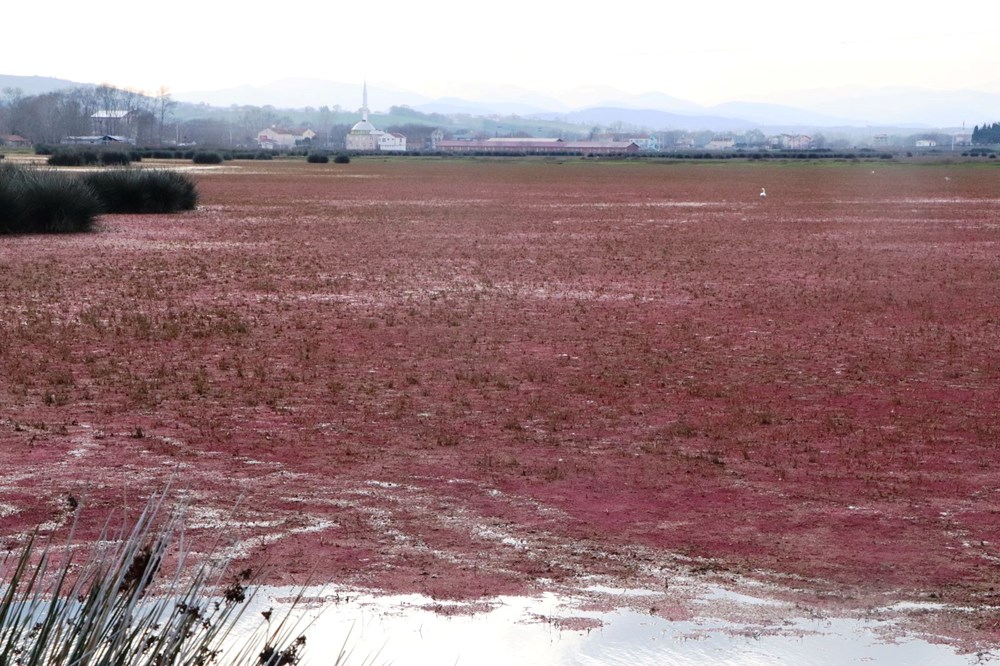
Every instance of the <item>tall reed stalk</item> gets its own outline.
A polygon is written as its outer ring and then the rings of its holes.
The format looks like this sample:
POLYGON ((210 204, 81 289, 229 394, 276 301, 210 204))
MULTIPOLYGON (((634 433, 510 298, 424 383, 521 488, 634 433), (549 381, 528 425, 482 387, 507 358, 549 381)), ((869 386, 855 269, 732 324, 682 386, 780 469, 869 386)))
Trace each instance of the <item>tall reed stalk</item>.
POLYGON ((177 665, 206 666, 210 664, 272 666, 297 664, 306 643, 290 615, 250 637, 230 637, 230 632, 242 616, 252 596, 249 570, 224 585, 226 562, 188 567, 183 545, 182 510, 166 510, 166 492, 155 494, 132 526, 114 529, 107 522, 99 539, 82 558, 71 534, 63 548, 41 542, 37 534, 31 537, 18 555, 0 561, 0 666, 166 666, 177 665), (165 564, 176 549, 176 561, 165 564))

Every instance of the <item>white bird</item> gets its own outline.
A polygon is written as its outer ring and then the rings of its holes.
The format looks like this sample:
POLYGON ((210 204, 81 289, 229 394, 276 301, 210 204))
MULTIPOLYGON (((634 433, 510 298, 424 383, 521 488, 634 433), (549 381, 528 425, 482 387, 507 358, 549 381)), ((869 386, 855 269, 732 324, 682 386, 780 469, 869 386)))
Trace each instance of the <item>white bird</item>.
POLYGON ((764 189, 762 186, 759 197, 764 198, 766 197, 766 193, 765 188, 764 189))

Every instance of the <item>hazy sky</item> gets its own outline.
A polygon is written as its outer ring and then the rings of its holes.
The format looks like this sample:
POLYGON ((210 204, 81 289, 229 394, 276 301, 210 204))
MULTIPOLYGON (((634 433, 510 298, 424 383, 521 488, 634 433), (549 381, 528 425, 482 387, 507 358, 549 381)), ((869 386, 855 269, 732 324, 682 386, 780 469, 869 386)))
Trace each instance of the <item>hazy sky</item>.
POLYGON ((268 83, 286 77, 318 78, 341 82, 368 81, 387 83, 430 96, 470 96, 476 86, 517 85, 551 95, 580 86, 603 85, 634 93, 657 91, 704 104, 740 99, 777 100, 787 91, 850 85, 920 87, 945 90, 967 88, 1000 92, 1000 49, 995 36, 1000 20, 1000 0, 986 0, 930 5, 892 0, 846 0, 804 3, 799 0, 728 0, 676 2, 628 0, 596 4, 527 0, 481 3, 453 0, 350 2, 307 0, 278 5, 185 0, 158 3, 112 0, 90 3, 61 0, 4 3, 1 74, 50 76, 152 91, 164 85, 176 92, 268 83))

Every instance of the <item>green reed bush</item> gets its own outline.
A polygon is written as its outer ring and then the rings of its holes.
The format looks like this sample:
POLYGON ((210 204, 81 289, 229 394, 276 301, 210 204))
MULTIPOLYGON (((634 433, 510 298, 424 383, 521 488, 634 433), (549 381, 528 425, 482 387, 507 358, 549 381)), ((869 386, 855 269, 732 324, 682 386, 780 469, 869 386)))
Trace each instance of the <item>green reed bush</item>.
POLYGON ((101 202, 92 189, 80 180, 55 172, 5 165, 0 170, 0 234, 83 232, 92 229, 96 216, 102 211, 101 202))
POLYGON ((223 161, 223 157, 220 153, 200 151, 193 154, 191 158, 195 164, 221 164, 223 161))
POLYGON ((11 233, 5 229, 11 225, 18 215, 17 199, 15 186, 12 181, 15 168, 5 164, 0 166, 0 233, 11 233))
POLYGON ((100 164, 106 166, 125 166, 131 163, 132 159, 131 155, 129 153, 121 151, 102 151, 99 156, 100 164))
POLYGON ((60 151, 51 154, 47 159, 46 163, 51 166, 74 167, 84 165, 83 157, 78 153, 74 151, 60 151))
POLYGON ((168 213, 194 209, 197 204, 198 196, 195 184, 190 177, 173 171, 153 169, 115 169, 86 174, 82 181, 93 190, 101 202, 105 212, 116 213, 146 214, 151 213, 168 213))

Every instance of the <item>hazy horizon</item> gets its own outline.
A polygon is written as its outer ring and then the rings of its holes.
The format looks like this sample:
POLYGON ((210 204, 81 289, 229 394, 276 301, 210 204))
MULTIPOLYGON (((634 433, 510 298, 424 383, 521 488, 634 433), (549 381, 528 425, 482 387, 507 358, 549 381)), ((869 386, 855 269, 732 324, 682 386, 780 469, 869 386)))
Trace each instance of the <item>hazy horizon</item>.
POLYGON ((339 6, 308 0, 280 13, 255 10, 241 13, 209 3, 178 0, 167 9, 109 0, 100 5, 99 34, 90 34, 96 24, 92 5, 61 6, 57 16, 43 16, 37 6, 18 4, 6 9, 6 25, 37 29, 10 30, 5 37, 6 50, 23 56, 4 65, 7 74, 48 76, 154 92, 163 86, 177 93, 263 85, 286 78, 381 82, 429 97, 472 96, 478 88, 513 86, 560 99, 568 91, 587 86, 605 86, 633 95, 655 91, 705 106, 736 100, 782 104, 802 96, 805 91, 843 87, 912 87, 940 91, 965 89, 1000 93, 1000 53, 990 35, 1000 15, 1000 3, 975 0, 939 19, 922 12, 904 12, 906 5, 846 0, 804 15, 799 2, 765 0, 754 5, 734 2, 667 7, 628 0, 602 12, 576 12, 521 0, 477 10, 453 0, 435 0, 417 5, 394 3, 376 11, 361 5, 339 6))

